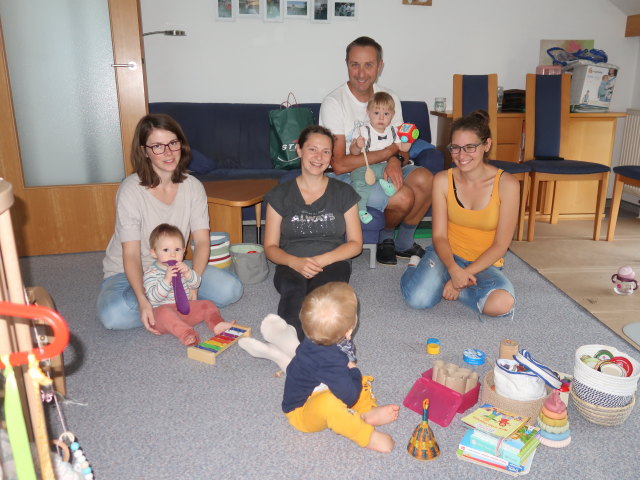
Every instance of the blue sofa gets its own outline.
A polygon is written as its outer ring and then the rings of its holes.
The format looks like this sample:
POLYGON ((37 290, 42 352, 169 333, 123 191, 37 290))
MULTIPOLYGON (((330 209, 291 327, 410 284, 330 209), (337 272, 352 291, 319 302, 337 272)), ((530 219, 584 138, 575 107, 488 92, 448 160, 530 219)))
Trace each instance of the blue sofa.
MULTIPOLYGON (((269 178, 280 179, 286 175, 294 175, 293 171, 273 169, 269 152, 269 111, 280 107, 276 104, 159 102, 149 104, 149 113, 165 113, 176 119, 182 127, 192 147, 193 159, 189 166, 194 175, 202 181, 261 178, 269 178)), ((431 133, 429 123, 429 111, 426 103, 421 101, 401 101, 404 121, 416 124, 420 132, 420 139, 431 142, 431 133)), ((410 154, 416 164, 427 168, 435 174, 444 168, 444 159, 442 153, 434 149, 412 148, 410 154)), ((378 238, 378 233, 384 226, 383 213, 374 209, 368 209, 375 220, 363 226, 363 238, 367 248, 374 248, 378 238)), ((320 103, 308 103, 300 106, 310 108, 317 123, 319 113, 320 103)), ((243 219, 249 220, 255 219, 253 208, 243 208, 243 219)), ((374 254, 371 266, 375 266, 374 254)))

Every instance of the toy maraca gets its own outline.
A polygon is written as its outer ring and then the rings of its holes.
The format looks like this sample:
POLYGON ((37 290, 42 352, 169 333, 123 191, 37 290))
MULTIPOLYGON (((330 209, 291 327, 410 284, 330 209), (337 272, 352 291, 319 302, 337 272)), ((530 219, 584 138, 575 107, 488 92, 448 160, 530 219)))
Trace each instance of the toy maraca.
POLYGON ((635 273, 630 266, 624 266, 619 268, 618 272, 611 277, 611 280, 614 285, 614 290, 617 294, 624 295, 629 295, 633 293, 638 287, 638 283, 635 279, 635 273))
MULTIPOLYGON (((177 307, 177 311, 185 315, 189 314, 190 310, 189 302, 181 280, 181 274, 172 277, 172 283, 174 294, 175 302, 177 307)), ((167 260, 166 264, 170 266, 174 266, 177 262, 176 260, 167 260)))

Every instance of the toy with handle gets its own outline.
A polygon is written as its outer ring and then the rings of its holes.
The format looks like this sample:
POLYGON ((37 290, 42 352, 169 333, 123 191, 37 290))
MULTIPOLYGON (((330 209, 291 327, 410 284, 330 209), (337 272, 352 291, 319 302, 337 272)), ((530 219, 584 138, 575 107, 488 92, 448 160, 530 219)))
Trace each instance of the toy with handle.
MULTIPOLYGON (((189 302, 181 280, 181 276, 179 273, 172 278, 172 284, 174 292, 175 302, 177 307, 177 311, 185 315, 189 314, 190 310, 189 302)), ((177 261, 175 260, 168 260, 166 263, 167 265, 172 266, 176 265, 177 261)))
POLYGON ((365 178, 365 182, 369 185, 373 185, 376 181, 376 177, 375 173, 370 167, 368 161, 366 149, 367 148, 363 148, 362 151, 364 158, 366 166, 365 178))
POLYGON ((429 425, 428 420, 429 399, 425 398, 423 401, 423 417, 422 421, 415 429, 407 446, 408 453, 413 457, 419 460, 432 460, 438 457, 440 453, 439 446, 429 425))

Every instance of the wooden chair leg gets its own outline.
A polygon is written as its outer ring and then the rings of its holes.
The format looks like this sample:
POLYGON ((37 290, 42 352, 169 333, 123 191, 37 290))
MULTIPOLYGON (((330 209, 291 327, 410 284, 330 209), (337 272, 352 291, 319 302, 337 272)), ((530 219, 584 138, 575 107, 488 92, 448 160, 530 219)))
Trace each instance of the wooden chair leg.
POLYGON ((531 242, 534 238, 534 232, 536 219, 537 201, 539 185, 539 181, 535 172, 532 172, 531 177, 531 190, 529 206, 529 217, 528 222, 527 241, 531 242))
POLYGON ((606 241, 613 241, 619 210, 624 184, 620 175, 616 173, 615 177, 614 186, 610 209, 609 219, 609 223, 607 231, 606 241))
POLYGON ((594 222, 594 231, 593 240, 597 242, 600 238, 601 226, 602 217, 606 200, 606 192, 607 190, 609 173, 607 172, 602 175, 602 176, 598 184, 598 192, 595 217, 594 222))
POLYGON ((523 175, 519 209, 518 218, 518 222, 516 238, 517 241, 522 241, 524 234, 524 224, 526 207, 528 188, 529 179, 529 175, 526 171, 523 175))
POLYGON ((552 189, 552 202, 550 218, 549 223, 552 224, 557 224, 559 219, 559 202, 557 201, 558 185, 558 181, 548 182, 547 183, 552 189))

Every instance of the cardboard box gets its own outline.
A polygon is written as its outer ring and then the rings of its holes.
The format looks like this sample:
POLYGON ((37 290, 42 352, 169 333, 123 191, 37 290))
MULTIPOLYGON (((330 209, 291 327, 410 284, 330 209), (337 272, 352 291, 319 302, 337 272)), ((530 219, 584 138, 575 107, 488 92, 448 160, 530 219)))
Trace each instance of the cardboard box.
POLYGON ((608 111, 619 67, 606 63, 595 63, 585 60, 579 60, 569 64, 564 67, 564 71, 572 74, 570 96, 570 104, 573 106, 580 106, 582 110, 591 108, 600 111, 608 111))

